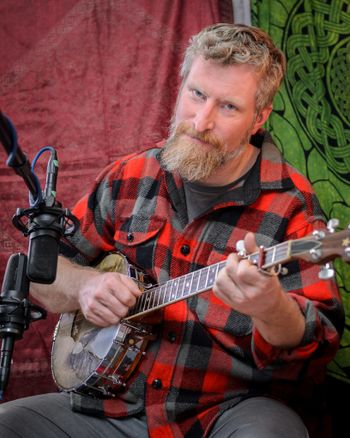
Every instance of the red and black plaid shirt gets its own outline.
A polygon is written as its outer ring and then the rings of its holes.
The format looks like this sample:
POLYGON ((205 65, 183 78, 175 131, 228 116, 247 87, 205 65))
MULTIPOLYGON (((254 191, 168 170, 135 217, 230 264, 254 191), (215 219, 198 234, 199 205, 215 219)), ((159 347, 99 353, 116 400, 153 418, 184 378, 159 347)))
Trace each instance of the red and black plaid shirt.
MULTIPOLYGON (((91 413, 99 410, 108 416, 124 416, 146 411, 150 437, 179 436, 204 436, 220 413, 246 396, 265 394, 286 399, 300 395, 307 384, 322 378, 325 366, 335 355, 343 322, 343 313, 338 292, 334 282, 318 280, 318 267, 302 261, 294 261, 287 264, 289 273, 280 279, 285 290, 298 304, 306 318, 306 330, 301 344, 293 349, 277 348, 266 342, 252 324, 251 318, 232 309, 223 303, 210 291, 165 307, 157 339, 151 343, 145 357, 129 382, 128 391, 123 397, 104 401, 90 400, 73 394, 75 409, 91 413)), ((121 251, 133 263, 140 266, 158 282, 179 276, 225 259, 249 230, 255 233, 258 245, 272 246, 284 241, 303 237, 324 226, 321 211, 308 181, 285 162, 269 137, 265 134, 258 163, 242 187, 224 194, 213 208, 188 223, 182 180, 162 169, 159 159, 162 149, 156 148, 126 157, 114 163, 99 175, 92 191, 78 203, 74 211, 82 225, 72 240, 80 252, 70 249, 69 256, 80 262, 90 263, 104 252, 115 250, 121 251)))

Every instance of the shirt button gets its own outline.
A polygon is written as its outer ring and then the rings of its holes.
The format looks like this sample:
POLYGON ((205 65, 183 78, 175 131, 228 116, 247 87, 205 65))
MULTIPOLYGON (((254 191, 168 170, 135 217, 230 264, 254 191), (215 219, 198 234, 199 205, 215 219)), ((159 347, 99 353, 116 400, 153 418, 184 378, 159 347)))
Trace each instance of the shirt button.
POLYGON ((170 331, 169 333, 168 331, 168 338, 169 342, 174 343, 176 339, 176 334, 174 332, 170 331))
POLYGON ((127 239, 130 243, 131 242, 134 240, 134 236, 133 233, 129 232, 127 235, 127 239))
POLYGON ((181 249, 180 250, 183 255, 188 255, 190 253, 190 249, 189 245, 185 244, 181 247, 181 249))
POLYGON ((162 383, 161 379, 155 379, 154 381, 153 379, 152 386, 155 389, 161 389, 162 387, 162 383))

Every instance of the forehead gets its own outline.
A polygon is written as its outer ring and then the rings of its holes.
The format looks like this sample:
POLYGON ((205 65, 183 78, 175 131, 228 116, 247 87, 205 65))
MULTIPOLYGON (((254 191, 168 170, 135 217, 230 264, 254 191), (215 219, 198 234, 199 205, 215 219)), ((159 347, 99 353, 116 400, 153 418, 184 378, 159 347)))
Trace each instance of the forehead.
POLYGON ((241 97, 247 99, 252 98, 255 102, 255 98, 258 85, 258 75, 253 65, 245 64, 222 65, 212 60, 205 60, 202 56, 198 56, 194 60, 184 84, 191 87, 199 87, 201 91, 209 95, 220 98, 241 97))

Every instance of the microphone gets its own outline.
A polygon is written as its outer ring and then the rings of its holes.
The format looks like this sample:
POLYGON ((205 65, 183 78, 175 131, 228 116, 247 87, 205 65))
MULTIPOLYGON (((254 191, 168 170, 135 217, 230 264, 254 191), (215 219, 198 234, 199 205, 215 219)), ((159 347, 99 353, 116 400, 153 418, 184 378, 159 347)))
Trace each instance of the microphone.
POLYGON ((44 192, 42 193, 39 181, 32 169, 30 163, 17 144, 17 136, 16 131, 11 122, 0 112, 0 141, 9 155, 7 164, 12 167, 23 179, 30 191, 32 198, 31 208, 25 209, 18 208, 12 219, 13 225, 29 237, 29 245, 28 256, 20 253, 14 254, 9 258, 0 295, 0 335, 2 339, 0 351, 0 400, 3 398, 10 372, 13 351, 15 340, 22 338, 24 330, 28 328, 30 323, 46 317, 46 311, 38 306, 30 303, 28 299, 30 281, 47 284, 53 282, 56 276, 60 237, 74 234, 79 225, 77 218, 70 213, 69 209, 63 209, 56 199, 56 186, 58 170, 57 152, 52 148, 44 148, 41 152, 47 149, 51 150, 51 155, 47 168, 46 184, 44 192))
POLYGON ((32 282, 47 284, 53 283, 56 277, 58 256, 59 252, 59 242, 64 230, 64 217, 59 209, 56 213, 53 209, 52 213, 46 212, 39 212, 33 215, 29 223, 28 231, 29 239, 28 255, 27 276, 32 282))
POLYGON ((57 153, 53 149, 47 168, 46 184, 44 190, 45 208, 39 206, 36 212, 31 215, 27 232, 29 239, 27 277, 34 282, 48 284, 52 283, 56 279, 57 266, 57 262, 59 251, 59 242, 61 237, 64 233, 65 225, 64 221, 65 219, 62 213, 61 205, 56 201, 56 187, 58 168, 57 153))
POLYGON ((12 220, 14 226, 22 231, 25 236, 29 236, 29 241, 27 271, 28 278, 33 282, 47 284, 53 283, 56 277, 59 248, 59 242, 62 236, 73 235, 79 224, 77 220, 68 209, 62 209, 60 204, 56 199, 56 187, 58 171, 58 162, 56 149, 49 147, 43 148, 38 155, 47 150, 52 152, 47 166, 46 183, 45 190, 41 192, 40 182, 33 171, 27 158, 18 146, 16 130, 9 119, 0 112, 0 141, 9 155, 7 164, 12 167, 24 180, 31 193, 32 207, 28 209, 18 209, 12 220))

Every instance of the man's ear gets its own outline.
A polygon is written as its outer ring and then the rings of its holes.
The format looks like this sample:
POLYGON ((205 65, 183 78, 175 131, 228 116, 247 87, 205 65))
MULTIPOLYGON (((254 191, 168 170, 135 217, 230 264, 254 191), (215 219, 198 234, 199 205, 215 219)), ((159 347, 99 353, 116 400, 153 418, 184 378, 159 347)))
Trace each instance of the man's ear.
POLYGON ((252 135, 254 135, 261 127, 267 120, 273 108, 271 103, 261 111, 258 115, 253 126, 252 131, 252 135))

